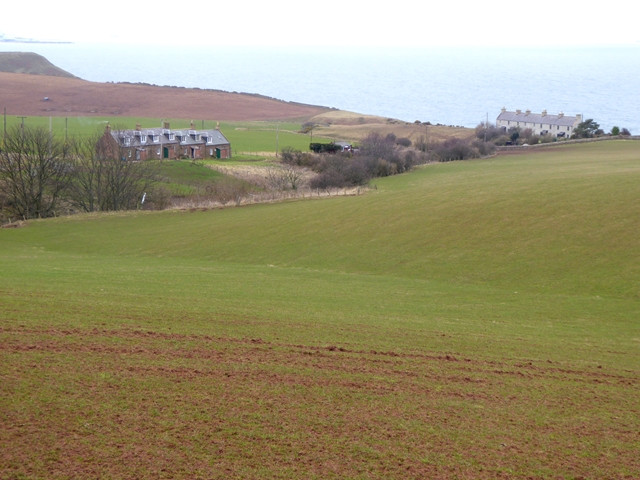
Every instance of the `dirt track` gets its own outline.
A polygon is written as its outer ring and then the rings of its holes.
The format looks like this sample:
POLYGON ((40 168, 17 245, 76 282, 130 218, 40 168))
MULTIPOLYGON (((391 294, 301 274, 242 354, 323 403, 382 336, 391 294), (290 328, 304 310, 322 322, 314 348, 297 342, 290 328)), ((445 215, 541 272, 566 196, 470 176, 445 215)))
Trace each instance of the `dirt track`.
POLYGON ((228 121, 303 119, 328 111, 328 108, 286 102, 256 95, 207 90, 128 84, 96 83, 79 79, 8 73, 0 72, 0 108, 6 108, 8 113, 13 115, 46 116, 108 116, 198 119, 228 121), (44 101, 44 97, 49 97, 50 101, 44 101))

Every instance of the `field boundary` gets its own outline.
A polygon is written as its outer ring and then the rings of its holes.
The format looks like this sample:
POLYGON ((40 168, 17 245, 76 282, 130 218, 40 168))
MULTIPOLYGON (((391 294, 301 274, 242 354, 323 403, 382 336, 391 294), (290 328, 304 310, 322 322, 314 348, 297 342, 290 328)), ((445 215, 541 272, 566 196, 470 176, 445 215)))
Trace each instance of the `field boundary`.
POLYGON ((497 151, 506 151, 527 149, 532 148, 555 147, 562 145, 566 145, 584 143, 588 143, 615 140, 640 140, 640 135, 628 136, 623 136, 620 135, 616 136, 581 139, 567 140, 556 142, 528 145, 497 146, 497 151))

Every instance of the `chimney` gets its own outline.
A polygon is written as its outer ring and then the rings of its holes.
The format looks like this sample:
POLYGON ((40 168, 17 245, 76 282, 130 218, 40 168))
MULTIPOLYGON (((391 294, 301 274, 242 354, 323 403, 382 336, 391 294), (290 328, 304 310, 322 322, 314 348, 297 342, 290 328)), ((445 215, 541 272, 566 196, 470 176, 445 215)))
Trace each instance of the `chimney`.
POLYGON ((163 121, 163 128, 166 129, 170 129, 170 123, 167 121, 163 121))
POLYGON ((216 130, 220 131, 218 130, 220 130, 220 125, 218 121, 216 124, 216 130))
POLYGON ((105 127, 105 134, 110 134, 111 132, 111 127, 109 123, 108 121, 105 127))
POLYGON ((501 112, 501 113, 505 113, 506 111, 506 107, 502 107, 501 112))
POLYGON ((136 123, 135 130, 137 131, 141 131, 141 125, 140 123, 136 123))
POLYGON ((576 119, 580 122, 582 122, 582 114, 577 114, 576 117, 576 119))
POLYGON ((543 117, 547 115, 547 111, 546 109, 542 111, 542 115, 543 117))
POLYGON ((190 126, 190 130, 195 130, 196 128, 195 122, 192 120, 191 119, 190 126))
POLYGON ((561 111, 558 115, 558 118, 562 118, 564 115, 563 111, 562 113, 561 111))
POLYGON ((528 108, 525 113, 525 115, 529 115, 531 112, 528 108))
POLYGON ((518 115, 522 113, 520 109, 517 109, 516 111, 516 115, 517 113, 518 115))

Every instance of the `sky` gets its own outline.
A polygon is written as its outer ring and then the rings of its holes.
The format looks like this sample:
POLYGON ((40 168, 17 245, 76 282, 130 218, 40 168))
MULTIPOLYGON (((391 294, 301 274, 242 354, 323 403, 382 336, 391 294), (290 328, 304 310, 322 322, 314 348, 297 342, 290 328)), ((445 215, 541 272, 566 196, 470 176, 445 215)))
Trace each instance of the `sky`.
POLYGON ((443 45, 456 46, 508 45, 515 46, 640 44, 640 31, 637 27, 637 0, 618 0, 611 5, 588 2, 527 3, 517 2, 498 3, 461 0, 454 2, 435 2, 415 0, 398 0, 378 3, 347 0, 326 0, 322 2, 305 2, 301 0, 259 1, 255 0, 215 2, 179 2, 175 0, 155 0, 151 2, 64 0, 57 2, 46 0, 31 0, 27 5, 20 2, 5 2, 0 11, 0 34, 44 40, 111 43, 200 46, 387 46, 418 47, 443 45))

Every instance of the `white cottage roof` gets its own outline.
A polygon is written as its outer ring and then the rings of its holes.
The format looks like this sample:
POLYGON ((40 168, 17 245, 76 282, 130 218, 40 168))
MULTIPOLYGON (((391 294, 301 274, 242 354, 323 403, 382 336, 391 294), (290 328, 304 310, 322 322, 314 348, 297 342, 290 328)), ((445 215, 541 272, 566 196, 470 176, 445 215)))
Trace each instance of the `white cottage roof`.
POLYGON ((522 112, 513 112, 503 111, 496 119, 500 121, 509 121, 533 123, 554 125, 563 126, 574 126, 578 120, 578 116, 554 115, 522 112))

